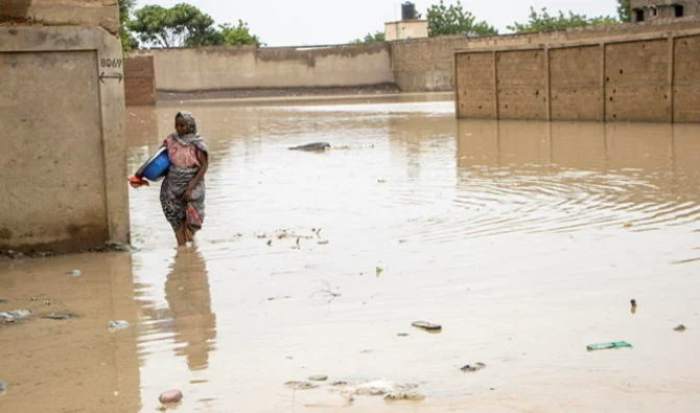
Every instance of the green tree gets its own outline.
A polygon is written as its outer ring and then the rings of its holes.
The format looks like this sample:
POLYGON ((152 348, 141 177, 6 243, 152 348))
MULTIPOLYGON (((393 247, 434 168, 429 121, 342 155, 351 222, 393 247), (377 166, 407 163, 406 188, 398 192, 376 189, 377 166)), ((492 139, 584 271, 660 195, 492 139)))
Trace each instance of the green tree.
POLYGON ((381 31, 378 31, 374 33, 369 33, 362 38, 356 39, 351 42, 351 44, 369 44, 376 43, 385 42, 385 33, 381 31))
POLYGON ((222 44, 229 45, 254 45, 258 46, 262 44, 258 36, 252 34, 247 24, 243 21, 239 19, 237 25, 226 24, 220 25, 220 33, 222 37, 222 44))
POLYGON ((128 25, 130 18, 131 11, 135 4, 135 0, 118 0, 119 7, 120 19, 120 29, 119 33, 122 45, 123 51, 127 52, 138 47, 138 41, 136 40, 128 29, 128 25))
POLYGON ((539 13, 531 6, 530 11, 529 20, 525 23, 514 22, 508 29, 517 33, 524 33, 545 32, 561 30, 572 28, 619 23, 615 18, 607 16, 594 17, 590 18, 583 14, 577 14, 570 11, 566 14, 560 10, 557 15, 550 15, 546 8, 542 8, 539 13))
POLYGON ((141 42, 166 48, 186 46, 190 47, 197 46, 221 44, 222 40, 221 36, 214 26, 214 21, 208 14, 204 13, 194 6, 184 3, 180 3, 170 8, 166 8, 156 5, 148 5, 136 10, 134 19, 128 23, 128 28, 135 33, 141 42))
POLYGON ((475 16, 470 12, 464 9, 460 1, 457 0, 456 4, 445 5, 444 0, 440 0, 439 4, 434 4, 429 7, 427 13, 428 26, 429 36, 433 37, 442 35, 463 34, 469 36, 486 36, 499 34, 495 28, 484 21, 477 21, 475 16))
POLYGON ((618 0, 618 5, 617 9, 619 20, 622 22, 631 22, 631 7, 630 0, 618 0))

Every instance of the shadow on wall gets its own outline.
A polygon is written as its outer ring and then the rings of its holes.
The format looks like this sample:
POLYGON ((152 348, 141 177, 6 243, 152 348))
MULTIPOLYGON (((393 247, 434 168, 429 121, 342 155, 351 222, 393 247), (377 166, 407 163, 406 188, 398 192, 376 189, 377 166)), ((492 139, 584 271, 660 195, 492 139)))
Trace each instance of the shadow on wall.
POLYGON ((0 22, 13 21, 24 21, 29 20, 27 14, 33 0, 3 0, 4 5, 0 11, 0 22))

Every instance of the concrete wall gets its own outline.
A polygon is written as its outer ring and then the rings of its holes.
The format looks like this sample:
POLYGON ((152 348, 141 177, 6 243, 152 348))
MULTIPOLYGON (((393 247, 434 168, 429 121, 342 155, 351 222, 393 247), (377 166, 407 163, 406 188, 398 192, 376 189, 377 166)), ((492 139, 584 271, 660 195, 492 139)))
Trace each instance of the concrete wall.
POLYGON ((591 40, 601 40, 619 37, 658 33, 698 27, 698 21, 690 17, 671 21, 659 21, 641 24, 626 24, 592 28, 574 29, 560 32, 508 35, 477 38, 468 38, 461 36, 449 36, 391 42, 392 66, 396 83, 402 91, 410 92, 429 91, 454 91, 454 53, 458 50, 476 50, 533 47, 544 44, 555 44, 591 40))
POLYGON ((390 22, 385 23, 385 40, 390 41, 407 39, 424 38, 428 37, 428 24, 427 20, 404 20, 400 21, 390 22))
POLYGON ((345 46, 303 49, 293 48, 216 47, 210 48, 153 50, 137 52, 134 56, 152 55, 155 61, 156 87, 159 91, 176 92, 184 92, 268 88, 286 88, 358 86, 392 83, 393 77, 389 45, 384 44, 345 46))
POLYGON ((677 18, 676 9, 679 5, 682 9, 683 16, 698 16, 700 13, 700 0, 631 0, 630 7, 633 21, 637 22, 642 21, 648 21, 656 19, 672 19, 677 18))
POLYGON ((100 27, 115 35, 119 31, 119 13, 116 0, 2 0, 0 10, 0 22, 9 21, 16 23, 28 23, 50 25, 74 25, 100 27))
POLYGON ((0 25, 0 123, 4 128, 3 149, 0 153, 0 191, 4 196, 4 204, 0 211, 0 249, 72 251, 102 245, 107 241, 128 242, 128 203, 125 181, 124 100, 121 61, 121 46, 118 38, 101 27, 104 16, 117 15, 116 3, 89 1, 65 1, 63 9, 53 2, 36 1, 23 8, 21 2, 14 1, 11 8, 3 8, 5 22, 12 13, 12 25, 0 25), (73 26, 74 21, 63 21, 65 25, 53 26, 69 16, 79 16, 84 11, 80 23, 85 26, 73 26), (22 13, 33 19, 39 15, 44 22, 52 18, 50 26, 22 20, 22 13))
POLYGON ((153 56, 134 56, 124 59, 124 69, 125 81, 124 83, 126 104, 131 106, 154 105, 156 101, 155 72, 154 61, 153 56))
POLYGON ((508 47, 457 52, 455 57, 457 78, 456 109, 459 118, 567 120, 682 122, 700 122, 700 21, 695 28, 637 34, 556 44, 549 43, 525 47, 508 47))

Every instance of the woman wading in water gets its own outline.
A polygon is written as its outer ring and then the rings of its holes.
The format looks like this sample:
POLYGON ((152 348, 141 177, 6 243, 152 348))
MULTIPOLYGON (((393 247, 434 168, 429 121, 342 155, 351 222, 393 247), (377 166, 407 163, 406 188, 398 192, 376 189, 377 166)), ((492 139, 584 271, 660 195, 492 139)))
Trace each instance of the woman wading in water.
MULTIPOLYGON (((180 112, 175 116, 175 126, 176 132, 166 138, 163 145, 167 150, 170 161, 170 166, 161 186, 160 199, 164 214, 174 231, 179 247, 194 240, 194 234, 201 228, 204 217, 205 183, 204 176, 208 168, 208 151, 202 137, 197 134, 197 128, 195 119, 190 113, 180 112)), ((132 186, 136 188, 148 183, 137 172, 136 179, 130 180, 132 186)))

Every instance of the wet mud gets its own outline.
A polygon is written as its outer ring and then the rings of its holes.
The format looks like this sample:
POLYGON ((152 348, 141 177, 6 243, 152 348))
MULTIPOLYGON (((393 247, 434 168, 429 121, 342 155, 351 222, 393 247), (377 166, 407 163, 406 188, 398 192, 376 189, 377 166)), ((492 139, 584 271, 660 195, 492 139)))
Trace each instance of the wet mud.
POLYGON ((249 412, 427 412, 694 411, 700 400, 700 360, 694 355, 700 343, 700 243, 700 126, 686 125, 455 121, 453 102, 382 98, 377 100, 236 103, 216 102, 164 103, 155 108, 128 108, 129 170, 134 171, 171 131, 173 114, 183 109, 193 112, 210 147, 211 163, 207 178, 207 219, 194 247, 179 250, 158 203, 158 185, 130 191, 133 251, 26 259, 0 259, 0 313, 27 308, 32 314, 18 322, 0 324, 0 411, 95 411, 152 412, 161 408, 160 395, 172 390, 182 391, 182 400, 167 409, 190 412, 244 411, 249 412), (332 146, 323 152, 289 151, 289 147, 324 141, 332 146), (633 347, 588 352, 588 344, 623 341, 633 347), (436 334, 411 325, 420 319, 441 327, 436 334), (109 329, 118 320, 123 328, 109 329))

